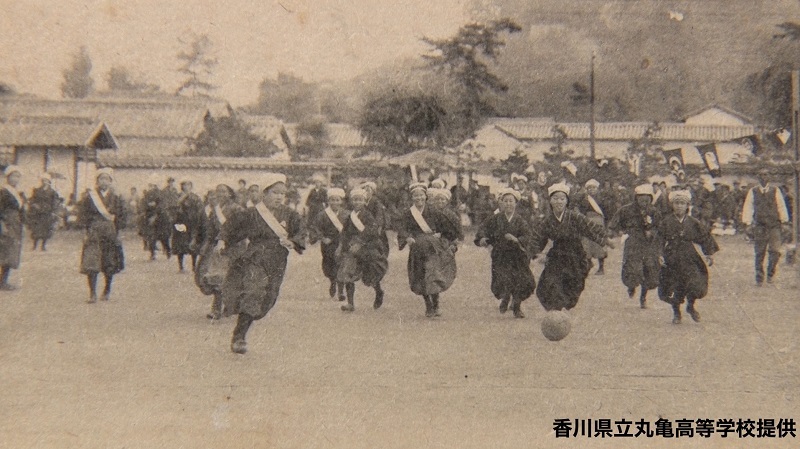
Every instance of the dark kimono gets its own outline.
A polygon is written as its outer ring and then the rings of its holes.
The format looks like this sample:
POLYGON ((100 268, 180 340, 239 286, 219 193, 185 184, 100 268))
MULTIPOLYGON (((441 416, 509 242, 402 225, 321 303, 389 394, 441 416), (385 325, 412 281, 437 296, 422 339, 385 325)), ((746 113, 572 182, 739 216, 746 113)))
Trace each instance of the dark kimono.
POLYGON ((124 228, 126 221, 125 215, 126 211, 124 200, 109 188, 104 195, 97 191, 98 196, 108 213, 114 216, 112 221, 103 216, 94 203, 88 192, 84 194, 78 205, 79 222, 87 231, 83 244, 81 257, 80 270, 81 274, 101 273, 111 275, 121 272, 124 268, 124 254, 122 244, 118 236, 118 231, 124 228))
MULTIPOLYGON (((325 210, 320 210, 312 221, 309 231, 310 233, 310 244, 314 244, 319 240, 322 257, 322 268, 324 276, 332 282, 336 282, 338 267, 336 252, 340 242, 340 230, 335 226, 325 210), (320 241, 324 238, 331 239, 331 243, 326 244, 320 241)), ((336 215, 343 227, 348 218, 349 211, 341 208, 336 215)))
POLYGON ((38 187, 33 190, 33 194, 30 200, 28 213, 26 222, 31 232, 31 237, 35 240, 47 240, 52 237, 57 218, 56 213, 61 202, 61 198, 55 190, 50 187, 38 187))
MULTIPOLYGON (((222 292, 226 315, 245 313, 257 320, 263 318, 276 303, 286 270, 289 250, 281 245, 279 237, 262 218, 255 206, 233 215, 222 228, 222 233, 227 246, 233 247, 248 238, 249 243, 243 254, 231 261, 222 292)), ((306 230, 302 219, 298 213, 284 205, 280 205, 277 210, 272 212, 276 219, 288 233, 288 237, 293 243, 294 250, 301 254, 305 248, 306 230)))
POLYGON ((19 193, 20 201, 4 187, 0 187, 0 222, 2 222, 2 233, 0 233, 0 267, 7 268, 16 269, 20 266, 23 235, 23 215, 25 198, 23 193, 19 193))
MULTIPOLYGON (((221 250, 214 249, 221 239, 222 223, 215 209, 211 209, 208 215, 204 214, 198 230, 198 239, 199 245, 198 252, 199 256, 195 273, 195 283, 204 295, 210 295, 221 292, 230 264, 231 258, 241 254, 246 245, 244 241, 233 247, 227 247, 221 250)), ((226 221, 244 209, 236 203, 232 202, 220 208, 226 221)))
POLYGON ((662 216, 656 206, 650 205, 643 209, 635 202, 623 206, 612 220, 611 227, 615 230, 629 235, 624 244, 621 277, 623 283, 628 289, 633 289, 639 286, 646 290, 655 289, 658 285, 660 265, 659 260, 662 245, 658 228, 662 216))
POLYGON ((598 244, 604 244, 606 240, 606 231, 604 227, 591 221, 581 214, 572 210, 565 210, 560 222, 552 212, 544 219, 539 227, 533 230, 533 253, 537 254, 544 249, 548 241, 552 241, 553 245, 547 256, 547 260, 536 290, 537 296, 544 308, 549 311, 574 308, 584 288, 586 279, 591 268, 591 262, 584 250, 581 238, 586 237, 598 244))
POLYGON ((367 204, 365 208, 374 217, 376 222, 380 227, 379 236, 382 244, 381 248, 385 256, 388 257, 389 251, 389 245, 388 238, 385 231, 388 229, 388 218, 387 209, 383 203, 374 196, 367 204))
POLYGON ((527 221, 516 212, 509 222, 504 213, 499 213, 490 217, 480 226, 475 238, 475 245, 479 244, 482 238, 486 238, 488 244, 492 246, 491 255, 491 291, 497 300, 514 298, 522 302, 532 295, 536 285, 533 273, 530 268, 530 247, 532 240, 531 228, 527 221), (505 234, 511 234, 518 239, 519 243, 511 242, 505 238, 505 234))
POLYGON ((375 287, 380 283, 388 269, 388 262, 381 234, 385 236, 383 228, 369 211, 365 209, 358 213, 358 218, 364 226, 363 231, 359 231, 348 214, 341 233, 340 241, 337 277, 337 282, 351 283, 360 279, 366 286, 375 287), (350 251, 353 244, 361 245, 357 252, 350 251))
POLYGON ((318 214, 324 210, 327 199, 327 191, 323 188, 318 189, 316 188, 312 188, 309 193, 306 199, 307 215, 309 223, 310 224, 317 218, 318 214))
POLYGON ((172 231, 172 252, 177 255, 188 254, 197 254, 199 243, 199 230, 203 216, 204 205, 200 197, 193 193, 187 195, 183 195, 178 199, 176 216, 172 231))
POLYGON ((456 276, 456 265, 453 248, 453 242, 458 239, 461 234, 459 223, 447 218, 440 210, 429 206, 425 206, 421 215, 432 231, 431 233, 425 233, 414 218, 409 207, 402 215, 398 232, 398 243, 401 250, 406 246, 406 240, 409 236, 415 239, 415 243, 410 246, 407 268, 410 288, 416 295, 435 295, 447 290, 452 284, 456 276), (436 234, 442 235, 437 238, 436 234))
POLYGON ((660 274, 658 289, 660 299, 671 304, 682 304, 685 298, 698 299, 702 298, 707 294, 708 286, 708 271, 704 261, 695 249, 694 244, 699 244, 704 255, 712 255, 718 251, 719 247, 707 228, 699 220, 687 215, 681 222, 673 213, 663 219, 659 227, 660 233, 663 239, 663 255, 665 262, 660 274))
MULTIPOLYGON (((598 213, 594 208, 589 200, 590 195, 583 193, 576 200, 576 210, 582 214, 588 219, 602 226, 605 226, 605 217, 603 209, 599 202, 598 198, 592 197, 600 210, 598 213)), ((589 258, 604 259, 607 257, 607 252, 604 247, 600 245, 588 238, 584 237, 582 243, 589 258)))
POLYGON ((175 203, 172 199, 173 192, 166 190, 162 190, 153 189, 145 194, 145 207, 144 212, 146 229, 144 233, 145 237, 152 241, 156 241, 169 242, 172 232, 172 219, 173 207, 175 203))

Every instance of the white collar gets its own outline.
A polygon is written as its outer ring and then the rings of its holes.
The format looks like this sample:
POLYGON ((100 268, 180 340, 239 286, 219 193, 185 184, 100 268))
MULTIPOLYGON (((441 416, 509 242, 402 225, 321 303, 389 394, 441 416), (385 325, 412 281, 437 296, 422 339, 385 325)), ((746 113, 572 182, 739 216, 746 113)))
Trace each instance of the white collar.
POLYGON ((553 214, 557 221, 562 222, 563 220, 563 218, 566 212, 566 207, 562 212, 560 216, 557 216, 555 213, 555 211, 553 214))

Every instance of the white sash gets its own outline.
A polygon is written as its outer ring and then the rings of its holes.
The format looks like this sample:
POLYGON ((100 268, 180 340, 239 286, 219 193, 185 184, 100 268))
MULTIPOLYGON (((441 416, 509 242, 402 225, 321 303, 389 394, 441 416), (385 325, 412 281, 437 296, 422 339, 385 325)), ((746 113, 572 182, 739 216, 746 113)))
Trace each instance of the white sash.
POLYGON ((421 211, 414 206, 413 205, 410 209, 412 216, 422 231, 427 234, 432 234, 433 231, 428 224, 422 215, 421 211))
POLYGON ((329 207, 325 208, 325 212, 328 217, 332 223, 337 229, 340 233, 343 229, 343 225, 339 219, 336 213, 329 207))
POLYGON ((602 216, 604 216, 604 214, 602 210, 598 204, 595 200, 591 195, 587 195, 587 199, 590 205, 595 212, 602 216))
POLYGON ((356 212, 357 211, 352 211, 350 215, 351 222, 352 222, 359 232, 363 232, 365 228, 365 226, 358 216, 356 212))
POLYGON ((289 237, 288 233, 284 227, 280 223, 268 208, 261 202, 255 205, 255 208, 263 220, 278 237, 284 239, 288 239, 289 237))
POLYGON ((217 219, 221 225, 224 225, 227 221, 225 216, 220 206, 216 205, 215 207, 214 205, 215 216, 216 214, 217 219))
POLYGON ((89 191, 89 196, 98 212, 107 220, 112 221, 114 220, 114 216, 108 211, 98 193, 94 188, 89 191))
POLYGON ((4 187, 15 199, 17 202, 20 209, 23 207, 23 202, 20 196, 18 191, 13 187, 7 184, 4 187))

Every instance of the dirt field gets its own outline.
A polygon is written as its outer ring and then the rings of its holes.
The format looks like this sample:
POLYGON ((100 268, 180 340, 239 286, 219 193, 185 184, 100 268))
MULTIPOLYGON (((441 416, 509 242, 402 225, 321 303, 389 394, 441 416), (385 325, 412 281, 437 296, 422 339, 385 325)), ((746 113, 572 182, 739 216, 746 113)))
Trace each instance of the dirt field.
MULTIPOLYGON (((199 294, 190 274, 178 274, 176 260, 149 261, 136 237, 126 234, 127 270, 117 277, 111 301, 88 305, 86 281, 77 272, 81 235, 60 233, 46 253, 25 251, 22 269, 11 274, 18 291, 0 293, 0 446, 6 448, 446 448, 797 447, 798 438, 701 438, 555 438, 554 419, 611 419, 645 420, 718 419, 800 418, 800 350, 799 345, 800 297, 795 274, 782 264, 776 285, 758 289, 753 284, 751 247, 738 237, 719 238, 722 249, 712 270, 710 296, 698 303, 704 321, 671 325, 671 310, 651 292, 650 309, 640 311, 637 300, 629 300, 619 279, 621 246, 611 252, 606 276, 592 276, 573 316, 573 331, 563 342, 549 343, 539 331, 543 311, 535 297, 523 304, 527 319, 500 314, 489 290, 489 254, 469 243, 457 255, 460 277, 442 297, 443 318, 425 319, 423 301, 409 292, 405 270, 406 251, 392 250, 385 307, 373 311, 371 291, 362 286, 356 288, 356 313, 343 315, 337 302, 328 299, 317 246, 302 256, 293 255, 277 307, 250 330, 248 355, 234 355, 229 349, 233 318, 210 324, 205 317, 210 299, 199 294)), ((542 267, 535 261, 537 279, 542 267)))

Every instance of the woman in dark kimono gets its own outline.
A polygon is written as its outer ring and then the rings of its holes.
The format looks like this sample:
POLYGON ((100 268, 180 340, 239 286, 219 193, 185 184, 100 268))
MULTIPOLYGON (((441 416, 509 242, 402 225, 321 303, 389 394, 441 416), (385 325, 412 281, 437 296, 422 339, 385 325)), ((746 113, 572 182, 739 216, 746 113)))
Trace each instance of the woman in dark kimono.
POLYGON ((440 317, 439 304, 439 295, 451 286, 456 276, 456 264, 454 255, 455 243, 461 233, 459 222, 450 221, 438 208, 426 207, 427 197, 427 189, 424 183, 415 183, 409 186, 413 205, 402 214, 398 233, 398 243, 401 251, 406 245, 410 247, 407 266, 409 282, 412 292, 423 297, 426 307, 426 317, 440 317))
POLYGON ((444 214, 446 219, 452 223, 450 224, 458 230, 457 242, 463 242, 465 237, 464 237, 459 214, 451 204, 452 194, 450 191, 444 188, 438 189, 430 189, 429 187, 428 192, 429 204, 436 208, 444 214))
POLYGON ((343 282, 337 282, 338 263, 336 253, 339 246, 340 234, 344 228, 344 224, 350 212, 342 207, 345 197, 345 191, 340 188, 332 188, 327 191, 327 199, 329 206, 318 212, 316 216, 311 220, 310 235, 310 245, 319 241, 322 255, 322 270, 325 277, 330 281, 329 294, 331 298, 336 298, 338 288, 338 299, 342 302, 345 298, 345 287, 343 282))
POLYGON ((492 246, 491 255, 491 292, 500 302, 499 311, 504 314, 508 309, 510 303, 515 318, 525 318, 521 308, 521 303, 531 296, 535 289, 536 283, 530 267, 530 253, 529 249, 532 239, 531 228, 526 219, 516 211, 517 200, 521 197, 519 191, 509 188, 499 190, 500 212, 488 218, 480 227, 475 237, 475 244, 482 247, 492 246))
POLYGON ((41 186, 34 189, 29 205, 30 205, 27 216, 27 223, 31 231, 31 237, 33 241, 33 250, 36 250, 39 241, 41 241, 41 250, 46 252, 46 245, 48 240, 52 237, 57 217, 56 213, 61 203, 61 199, 57 192, 51 187, 51 178, 49 174, 45 173, 41 177, 41 186))
POLYGON ((221 318, 223 310, 222 289, 229 267, 231 258, 242 253, 246 245, 244 241, 234 247, 226 247, 221 237, 221 230, 227 221, 244 209, 236 200, 236 194, 232 188, 221 183, 209 194, 208 203, 208 211, 203 210, 203 219, 198 230, 199 258, 195 272, 195 283, 203 294, 213 296, 211 311, 205 316, 211 320, 217 320, 221 318))
POLYGON ((11 269, 16 269, 20 266, 23 235, 23 224, 24 210, 26 201, 23 193, 16 190, 21 178, 21 171, 17 165, 8 165, 3 172, 7 182, 0 190, 0 265, 1 269, 0 280, 0 290, 12 290, 16 288, 8 283, 11 269))
POLYGON ((184 257, 187 253, 191 258, 193 273, 196 269, 197 253, 199 243, 198 236, 203 216, 203 203, 199 196, 192 192, 192 185, 191 181, 183 181, 181 184, 181 193, 177 202, 177 210, 175 222, 172 231, 172 251, 177 256, 180 272, 184 272, 184 257))
POLYGON ((554 184, 547 190, 550 198, 551 211, 538 228, 533 229, 533 254, 539 254, 550 240, 554 243, 547 255, 545 267, 540 277, 536 292, 537 296, 544 308, 548 311, 565 309, 569 310, 575 307, 584 288, 586 279, 591 268, 591 262, 586 253, 582 244, 582 237, 586 237, 600 245, 612 246, 607 239, 605 227, 591 221, 577 211, 567 209, 569 198, 569 187, 565 184, 554 184))
POLYGON ((100 300, 109 300, 113 276, 124 269, 124 256, 122 244, 118 237, 119 230, 123 229, 126 222, 125 211, 125 203, 121 196, 117 195, 112 189, 113 173, 110 168, 104 168, 97 171, 96 186, 85 193, 78 206, 80 224, 87 230, 83 244, 81 257, 80 272, 87 275, 90 292, 88 303, 95 303, 97 299, 96 287, 99 272, 104 274, 105 284, 100 300))
POLYGON ((637 287, 641 287, 639 300, 641 308, 646 308, 646 296, 648 291, 657 287, 660 268, 659 258, 662 244, 660 237, 657 231, 662 217, 660 211, 652 204, 653 192, 652 187, 648 184, 644 184, 635 188, 635 201, 620 208, 615 216, 611 219, 610 229, 629 235, 624 244, 621 277, 623 283, 627 288, 628 297, 632 298, 637 287))
POLYGON ((363 189, 353 189, 350 193, 350 199, 353 210, 346 218, 341 234, 339 247, 336 251, 338 260, 337 282, 344 283, 347 295, 347 304, 341 306, 342 311, 350 312, 355 311, 354 302, 355 282, 360 280, 366 285, 375 289, 374 309, 381 308, 384 297, 384 292, 380 284, 388 269, 388 262, 382 237, 385 233, 382 224, 367 208, 367 199, 369 194, 363 189))
POLYGON ((299 214, 284 204, 287 184, 285 175, 273 174, 265 178, 262 201, 227 220, 222 230, 226 245, 233 246, 246 239, 250 241, 243 254, 232 261, 223 288, 223 298, 226 315, 238 314, 238 319, 233 334, 231 349, 234 353, 243 354, 247 351, 246 334, 253 321, 263 318, 276 303, 286 270, 289 252, 293 249, 301 254, 305 248, 306 233, 303 221, 299 214))
POLYGON ((660 299, 672 305, 674 314, 673 323, 678 325, 681 321, 680 305, 686 300, 686 310, 695 322, 700 321, 700 315, 693 306, 696 300, 706 296, 708 288, 708 271, 706 265, 713 266, 713 255, 720 249, 711 235, 709 229, 698 220, 688 215, 688 209, 691 202, 691 193, 687 191, 674 191, 669 194, 674 213, 664 218, 660 224, 659 231, 663 239, 663 248, 662 265, 659 281, 658 290, 660 299), (706 260, 701 259, 693 244, 699 244, 706 260))

